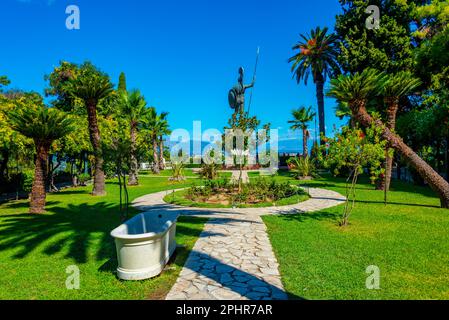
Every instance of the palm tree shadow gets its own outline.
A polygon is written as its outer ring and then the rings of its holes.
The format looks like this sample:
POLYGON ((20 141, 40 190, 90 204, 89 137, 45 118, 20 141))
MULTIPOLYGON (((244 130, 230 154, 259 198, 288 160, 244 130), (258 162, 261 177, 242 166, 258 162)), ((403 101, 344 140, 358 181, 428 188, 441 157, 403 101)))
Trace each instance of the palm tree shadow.
POLYGON ((109 203, 101 202, 92 205, 86 203, 78 205, 70 204, 66 207, 54 206, 48 209, 51 214, 32 215, 28 214, 13 214, 0 217, 0 222, 2 226, 2 231, 0 237, 0 251, 15 249, 13 258, 19 259, 25 257, 35 250, 42 249, 42 252, 48 255, 53 255, 59 253, 64 253, 65 257, 74 259, 78 263, 85 263, 88 259, 88 251, 92 246, 92 242, 99 242, 99 248, 95 258, 99 260, 111 256, 113 245, 112 240, 109 236, 109 232, 120 223, 120 214, 117 206, 109 203))
MULTIPOLYGON (((441 208, 441 206, 427 204, 409 203, 401 202, 387 201, 386 204, 388 207, 388 205, 401 206, 423 207, 424 208, 441 208)), ((383 201, 365 200, 364 200, 355 200, 356 203, 373 204, 382 204, 386 203, 383 201)))
POLYGON ((280 220, 281 219, 288 221, 305 222, 309 220, 323 221, 326 220, 338 223, 340 216, 341 215, 337 212, 330 212, 324 210, 313 212, 299 212, 293 213, 289 212, 285 214, 285 213, 280 212, 280 214, 275 216, 277 216, 280 220))

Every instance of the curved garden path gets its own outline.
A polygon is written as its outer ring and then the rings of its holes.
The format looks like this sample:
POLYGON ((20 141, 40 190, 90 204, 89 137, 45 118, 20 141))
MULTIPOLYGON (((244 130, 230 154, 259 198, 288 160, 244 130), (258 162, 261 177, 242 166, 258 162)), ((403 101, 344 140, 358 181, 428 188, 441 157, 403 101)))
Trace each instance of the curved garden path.
POLYGON ((277 261, 272 249, 261 215, 272 214, 291 214, 316 211, 335 206, 344 202, 345 198, 337 192, 315 188, 306 188, 312 198, 308 200, 297 204, 279 207, 258 208, 215 209, 182 207, 165 203, 162 199, 173 191, 164 191, 143 196, 133 201, 133 206, 142 211, 176 211, 183 215, 193 215, 211 218, 206 223, 175 284, 165 299, 217 299, 221 300, 228 299, 287 299, 281 280, 277 261))

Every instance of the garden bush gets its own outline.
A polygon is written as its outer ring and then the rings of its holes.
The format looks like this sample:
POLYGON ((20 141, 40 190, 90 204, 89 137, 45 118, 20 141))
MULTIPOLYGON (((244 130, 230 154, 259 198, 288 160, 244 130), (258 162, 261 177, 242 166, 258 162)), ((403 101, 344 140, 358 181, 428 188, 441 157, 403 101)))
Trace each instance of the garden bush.
POLYGON ((237 184, 232 184, 228 179, 208 180, 205 181, 203 186, 198 186, 194 185, 186 191, 186 198, 192 201, 207 202, 213 198, 216 201, 221 201, 226 203, 239 204, 243 203, 254 204, 264 202, 274 202, 297 195, 305 195, 305 192, 301 189, 287 182, 283 183, 280 183, 273 179, 263 178, 258 178, 242 186, 242 189, 239 193, 237 184))
POLYGON ((315 162, 309 157, 293 157, 289 159, 288 158, 287 162, 296 179, 303 179, 309 177, 315 177, 316 175, 316 169, 315 162))

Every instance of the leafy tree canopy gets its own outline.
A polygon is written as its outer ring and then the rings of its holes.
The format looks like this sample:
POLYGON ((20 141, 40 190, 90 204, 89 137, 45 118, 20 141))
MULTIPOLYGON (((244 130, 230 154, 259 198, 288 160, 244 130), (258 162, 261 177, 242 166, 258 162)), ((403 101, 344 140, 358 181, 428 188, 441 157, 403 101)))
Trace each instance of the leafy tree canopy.
POLYGON ((410 30, 413 10, 416 6, 415 1, 395 0, 375 0, 368 2, 365 0, 340 0, 343 9, 343 13, 337 16, 335 29, 337 34, 341 41, 340 48, 339 62, 343 70, 350 73, 361 72, 368 66, 380 70, 394 73, 403 70, 410 70, 413 66, 412 45, 410 35, 410 30), (375 5, 379 7, 381 15, 380 20, 380 28, 369 30, 366 26, 366 19, 370 16, 365 11, 368 5, 375 5))

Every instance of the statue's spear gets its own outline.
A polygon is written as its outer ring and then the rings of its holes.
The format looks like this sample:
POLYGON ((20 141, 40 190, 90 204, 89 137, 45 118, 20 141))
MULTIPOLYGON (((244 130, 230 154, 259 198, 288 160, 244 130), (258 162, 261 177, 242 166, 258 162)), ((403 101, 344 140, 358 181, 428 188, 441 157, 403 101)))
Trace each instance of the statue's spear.
MULTIPOLYGON (((255 81, 257 69, 259 57, 260 47, 258 47, 257 50, 255 66, 253 76, 253 82, 255 81)), ((250 109, 252 101, 253 92, 254 90, 254 86, 251 91, 249 103, 248 108, 248 116, 250 113, 250 109)))

